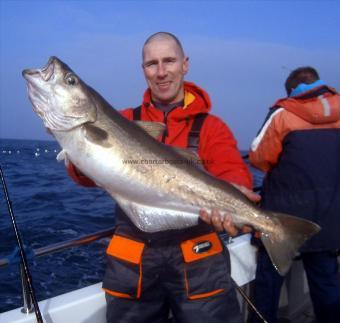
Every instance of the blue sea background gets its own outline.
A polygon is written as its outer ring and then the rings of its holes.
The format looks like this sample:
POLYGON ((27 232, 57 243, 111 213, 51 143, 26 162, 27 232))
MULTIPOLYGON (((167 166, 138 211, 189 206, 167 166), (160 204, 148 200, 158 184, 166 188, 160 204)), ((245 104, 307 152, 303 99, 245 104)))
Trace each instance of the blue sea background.
MULTIPOLYGON (((48 141, 0 139, 0 163, 4 173, 12 206, 23 241, 28 248, 34 249, 71 239, 113 227, 115 223, 114 211, 115 203, 113 199, 101 189, 95 188, 84 188, 74 183, 67 173, 63 162, 57 162, 56 157, 60 150, 59 146, 56 142, 48 141)), ((105 266, 105 251, 109 238, 42 257, 29 257, 29 267, 38 301, 65 293, 69 291, 90 285, 101 281, 105 266)), ((15 256, 13 261, 10 265, 0 268, 0 313, 23 305, 18 262, 14 261, 19 258, 15 256)), ((13 228, 2 187, 0 194, 0 259, 9 257, 17 246, 13 228)), ((254 178, 255 187, 261 185, 263 174, 251 168, 254 178)))

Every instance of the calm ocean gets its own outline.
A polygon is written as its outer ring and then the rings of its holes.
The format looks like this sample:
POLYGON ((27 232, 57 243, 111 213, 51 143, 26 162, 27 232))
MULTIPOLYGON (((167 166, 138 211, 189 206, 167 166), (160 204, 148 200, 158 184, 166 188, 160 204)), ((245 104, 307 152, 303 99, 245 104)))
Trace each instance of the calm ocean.
MULTIPOLYGON (((84 188, 75 184, 66 173, 64 164, 56 161, 56 156, 60 149, 56 142, 0 139, 0 163, 3 170, 14 213, 24 242, 28 247, 33 249, 78 237, 114 226, 114 201, 102 190, 94 188, 84 188)), ((38 301, 92 284, 100 281, 104 272, 105 262, 105 251, 108 240, 104 239, 87 245, 41 257, 29 258, 29 265, 38 301)), ((15 261, 16 257, 11 257, 15 260, 8 266, 0 268, 0 313, 21 306, 22 302, 19 267, 15 261)), ((0 259, 9 257, 17 246, 3 191, 1 186, 0 195, 0 259)), ((262 175, 252 169, 256 186, 261 183, 262 175)))

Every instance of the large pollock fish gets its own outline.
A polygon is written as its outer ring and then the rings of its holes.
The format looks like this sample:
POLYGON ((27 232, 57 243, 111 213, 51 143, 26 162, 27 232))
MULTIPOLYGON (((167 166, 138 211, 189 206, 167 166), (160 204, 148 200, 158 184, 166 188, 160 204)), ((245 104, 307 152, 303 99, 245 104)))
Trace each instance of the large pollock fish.
POLYGON ((189 227, 197 224, 200 208, 210 211, 214 208, 221 210, 221 214, 230 213, 236 226, 250 225, 258 231, 276 269, 281 275, 287 272, 298 249, 305 241, 321 229, 317 224, 288 215, 267 212, 257 207, 240 192, 231 185, 210 175, 173 148, 157 141, 150 133, 157 131, 158 124, 141 122, 137 124, 128 120, 110 106, 97 92, 87 85, 65 64, 56 57, 51 57, 43 69, 28 69, 23 71, 23 75, 27 82, 29 96, 34 110, 62 147, 61 155, 67 158, 80 170, 113 197, 139 229, 148 232, 152 232, 189 227))

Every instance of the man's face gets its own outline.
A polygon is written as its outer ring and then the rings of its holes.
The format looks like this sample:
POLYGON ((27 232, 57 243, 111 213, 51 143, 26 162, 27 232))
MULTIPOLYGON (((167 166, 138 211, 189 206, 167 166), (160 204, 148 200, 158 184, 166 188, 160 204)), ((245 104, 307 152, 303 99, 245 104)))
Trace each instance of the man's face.
POLYGON ((184 97, 183 79, 188 70, 188 58, 184 57, 179 47, 173 39, 154 39, 145 45, 143 53, 143 69, 146 80, 151 91, 151 96, 154 101, 169 104, 181 101, 184 97))

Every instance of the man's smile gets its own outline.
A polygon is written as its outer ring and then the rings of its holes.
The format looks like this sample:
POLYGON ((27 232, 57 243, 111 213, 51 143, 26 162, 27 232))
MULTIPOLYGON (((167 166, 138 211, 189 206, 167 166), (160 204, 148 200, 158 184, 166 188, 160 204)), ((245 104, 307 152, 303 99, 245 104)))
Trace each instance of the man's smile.
POLYGON ((161 90, 166 90, 170 87, 171 83, 171 81, 167 81, 165 82, 161 82, 157 83, 158 88, 161 90))

